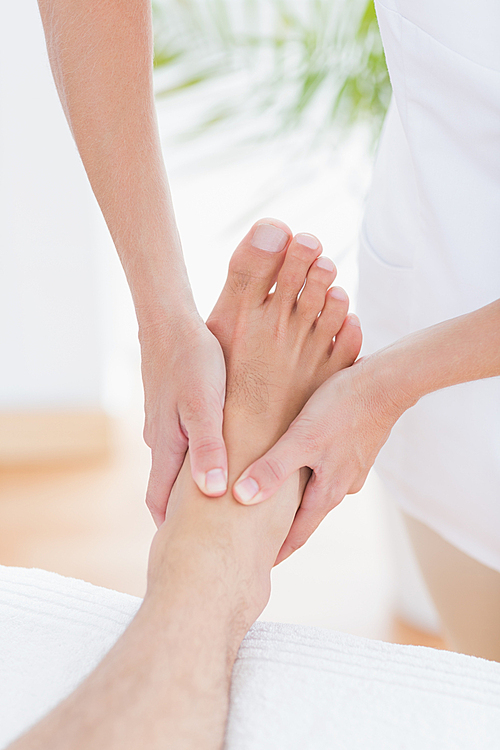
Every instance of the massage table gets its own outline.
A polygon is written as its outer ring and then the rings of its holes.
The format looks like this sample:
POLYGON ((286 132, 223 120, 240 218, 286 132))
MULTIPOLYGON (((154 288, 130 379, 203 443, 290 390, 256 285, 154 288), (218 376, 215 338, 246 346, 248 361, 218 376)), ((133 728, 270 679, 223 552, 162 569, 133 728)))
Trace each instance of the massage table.
MULTIPOLYGON (((430 648, 390 644, 318 628, 273 623, 257 622, 247 635, 239 651, 233 674, 225 750, 461 750, 500 750, 500 663, 430 648)), ((41 570, 0 566, 0 747, 4 748, 71 692, 98 663, 128 625, 140 606, 141 599, 41 570)))

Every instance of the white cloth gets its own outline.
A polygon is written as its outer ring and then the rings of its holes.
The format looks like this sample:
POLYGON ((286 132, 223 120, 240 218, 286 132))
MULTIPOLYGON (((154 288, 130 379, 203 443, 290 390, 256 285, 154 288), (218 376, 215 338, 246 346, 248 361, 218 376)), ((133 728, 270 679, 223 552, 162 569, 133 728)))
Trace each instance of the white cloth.
MULTIPOLYGON (((500 297, 500 3, 496 0, 379 0, 376 4, 394 95, 381 140, 363 226, 360 259, 359 311, 365 334, 365 353, 378 349, 409 333, 479 308, 500 297)), ((486 565, 500 571, 500 377, 453 387, 427 396, 401 418, 375 465, 391 493, 406 511, 441 534, 445 539, 486 565)))
MULTIPOLYGON (((423 750, 497 750, 500 734, 500 664, 467 656, 424 648, 389 644, 310 627, 257 623, 244 640, 234 670, 225 750, 423 750)), ((59 702, 93 669, 129 623, 140 605, 139 599, 43 571, 0 567, 0 745, 1 749, 59 702)))

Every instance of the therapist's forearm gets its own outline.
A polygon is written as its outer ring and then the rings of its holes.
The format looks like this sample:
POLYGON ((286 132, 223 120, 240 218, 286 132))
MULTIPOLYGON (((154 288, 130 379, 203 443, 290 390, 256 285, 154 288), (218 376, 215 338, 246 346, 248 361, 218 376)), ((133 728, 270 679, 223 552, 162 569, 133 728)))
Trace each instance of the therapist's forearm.
POLYGON ((500 375, 500 299, 473 312, 444 322, 409 335, 366 359, 366 365, 374 379, 389 396, 397 410, 401 413, 414 404, 424 395, 457 384, 500 375))
POLYGON ((185 267, 162 157, 154 103, 152 79, 153 42, 150 0, 39 0, 52 70, 64 109, 91 184, 110 230, 129 282, 140 325, 183 313, 194 313, 195 309, 185 267))

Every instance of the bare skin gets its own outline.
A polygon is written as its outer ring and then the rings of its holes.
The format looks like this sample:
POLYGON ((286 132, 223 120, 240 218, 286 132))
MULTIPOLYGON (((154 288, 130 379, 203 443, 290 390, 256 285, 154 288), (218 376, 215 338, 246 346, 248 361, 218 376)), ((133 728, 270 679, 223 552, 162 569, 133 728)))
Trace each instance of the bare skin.
POLYGON ((190 444, 195 478, 207 495, 221 494, 221 490, 207 484, 206 472, 219 468, 227 475, 227 459, 222 433, 225 375, 223 355, 219 344, 198 315, 188 280, 162 156, 153 95, 153 38, 150 0, 38 0, 51 66, 63 108, 94 192, 111 233, 131 289, 139 325, 146 414, 144 437, 152 452, 152 468, 146 501, 158 526, 163 521, 169 493, 190 444))
MULTIPOLYGON (((245 508, 227 492, 217 501, 207 498, 194 483, 187 458, 172 491, 166 520, 154 537, 150 558, 147 593, 138 615, 97 669, 68 698, 23 737, 10 746, 10 750, 56 750, 131 749, 214 750, 222 746, 227 715, 230 675, 239 644, 266 604, 270 593, 270 572, 298 508, 306 477, 298 471, 288 478, 271 503, 245 508)), ((252 228, 233 256, 226 284, 208 324, 223 346, 228 375, 224 436, 229 449, 229 477, 232 482, 246 464, 274 444, 316 388, 338 370, 351 365, 358 356, 362 335, 356 317, 347 315, 348 299, 343 290, 327 291, 335 276, 334 264, 317 265, 322 246, 310 235, 296 236, 285 254, 266 252, 251 245, 257 227, 252 228), (277 278, 276 293, 268 294, 277 278)))
MULTIPOLYGON (((197 314, 185 268, 158 137, 152 83, 152 28, 150 0, 39 0, 51 65, 65 112, 91 183, 113 237, 131 289, 137 313, 141 346, 146 418, 144 437, 152 452, 152 467, 146 501, 158 526, 164 519, 168 497, 189 445, 194 479, 207 496, 224 494, 228 463, 221 429, 226 377, 221 347, 197 314)), ((252 478, 252 482, 234 487, 234 496, 242 502, 260 502, 271 496, 289 475, 305 464, 313 470, 300 510, 281 554, 281 560, 303 544, 324 517, 347 493, 359 491, 378 453, 401 414, 425 394, 458 383, 500 375, 500 300, 472 313, 419 332, 374 355, 349 372, 326 383, 311 399, 279 444, 243 473, 241 479, 252 478)), ((290 230, 281 225, 289 238, 290 230)))
POLYGON ((401 415, 426 394, 456 384, 500 375, 500 299, 478 310, 412 334, 362 360, 353 367, 332 377, 317 390, 285 434, 269 452, 245 470, 234 487, 234 496, 244 503, 259 503, 273 495, 285 479, 306 464, 313 472, 296 518, 278 559, 282 560, 304 544, 328 512, 342 501, 346 494, 356 492, 362 487, 379 451, 388 438, 392 428, 401 415), (251 482, 241 486, 240 482, 249 478, 251 482))

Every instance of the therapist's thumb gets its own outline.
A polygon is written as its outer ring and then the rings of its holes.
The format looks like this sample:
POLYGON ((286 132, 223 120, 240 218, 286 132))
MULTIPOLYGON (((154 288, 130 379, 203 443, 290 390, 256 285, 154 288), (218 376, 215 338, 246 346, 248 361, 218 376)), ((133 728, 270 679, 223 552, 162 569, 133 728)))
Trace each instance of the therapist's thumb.
POLYGON ((246 469, 233 486, 233 496, 241 503, 247 505, 257 504, 271 497, 290 476, 304 466, 310 466, 310 457, 305 436, 292 424, 290 428, 270 450, 246 469))
POLYGON ((198 404, 196 409, 188 409, 182 421, 183 430, 187 435, 189 443, 189 453, 192 476, 201 491, 208 496, 216 497, 225 494, 227 487, 227 456, 222 432, 223 416, 222 405, 215 402, 198 404))

